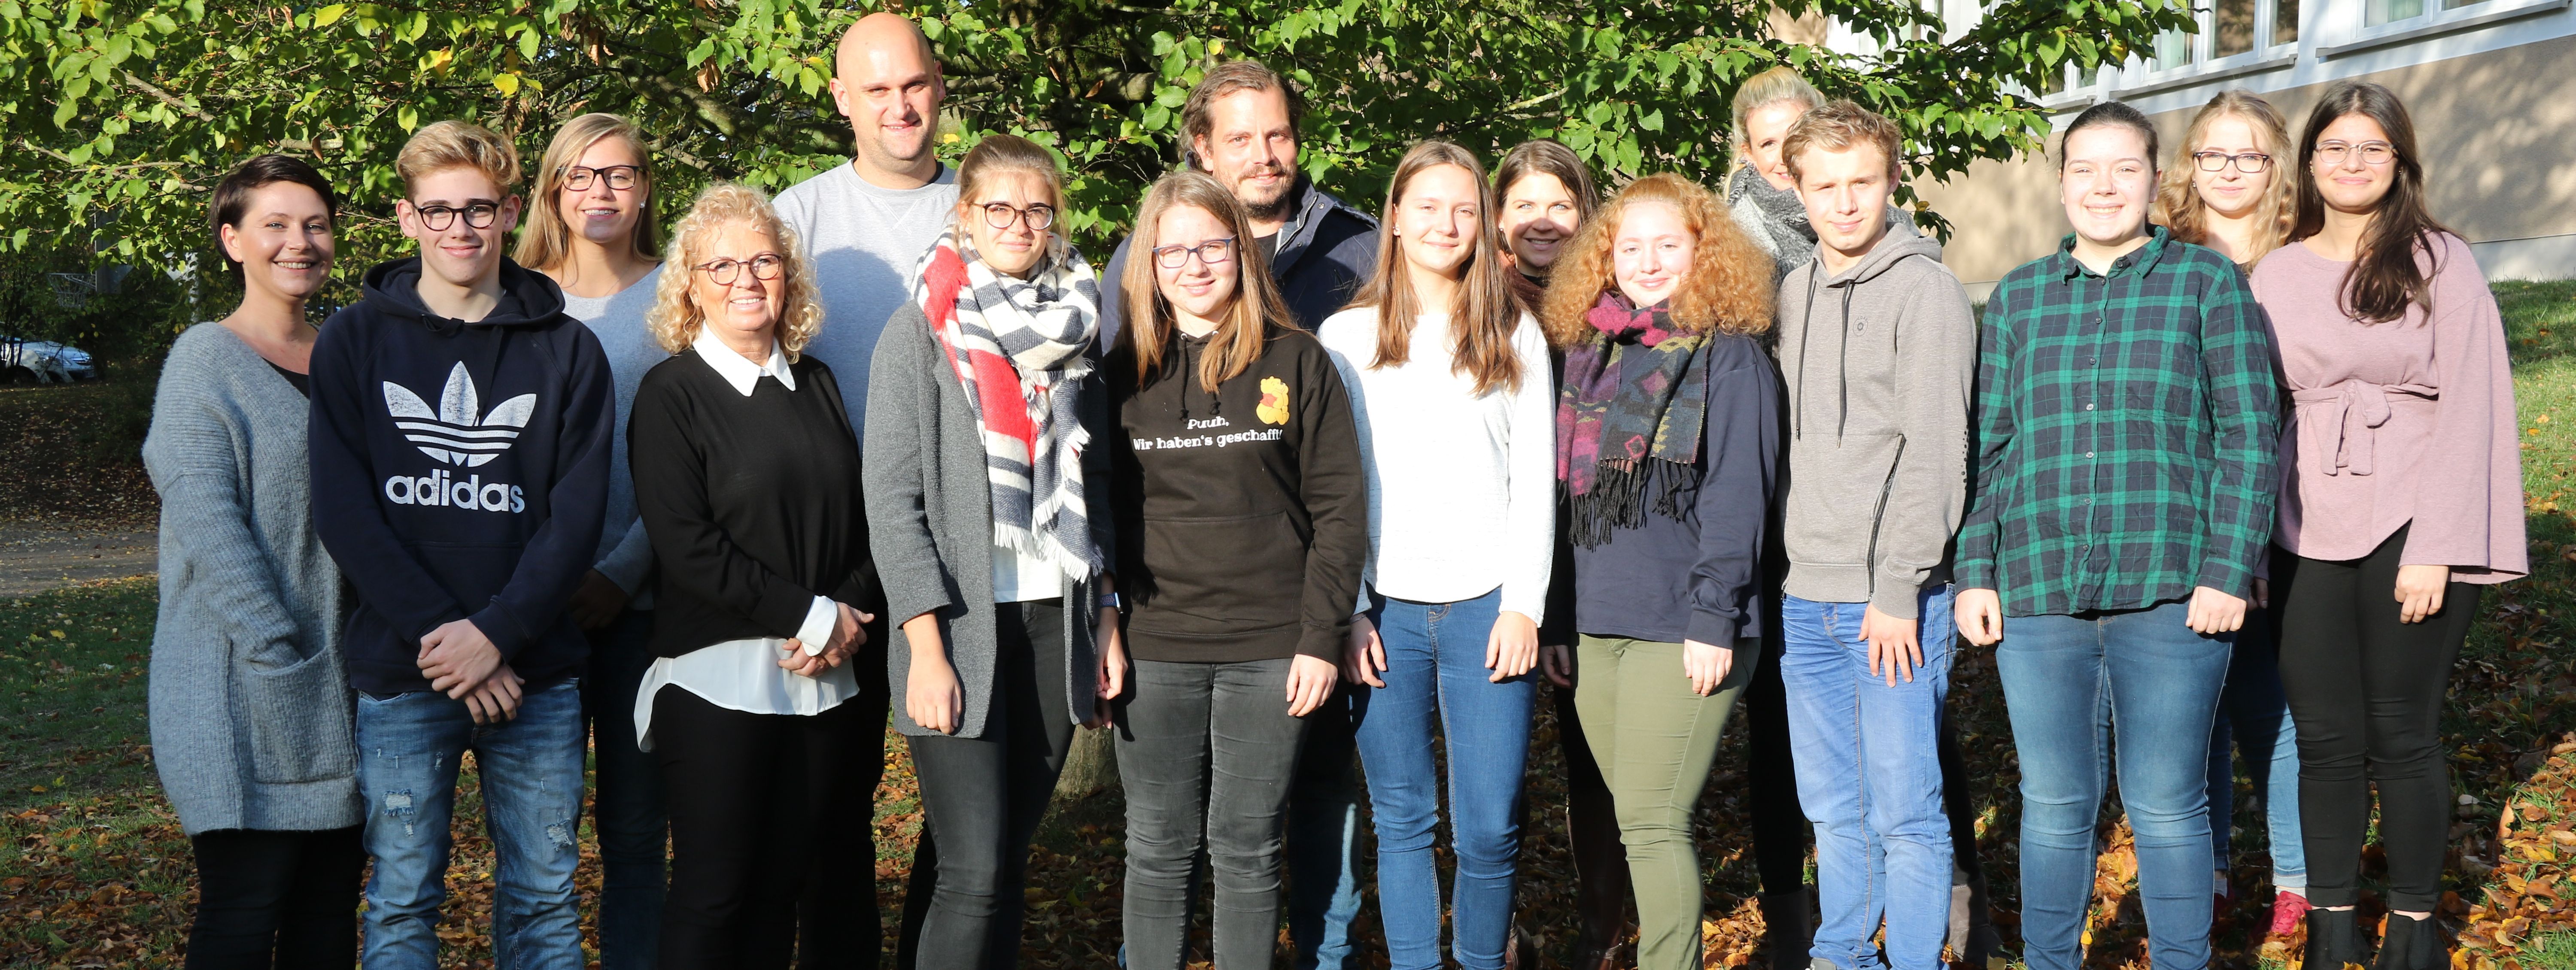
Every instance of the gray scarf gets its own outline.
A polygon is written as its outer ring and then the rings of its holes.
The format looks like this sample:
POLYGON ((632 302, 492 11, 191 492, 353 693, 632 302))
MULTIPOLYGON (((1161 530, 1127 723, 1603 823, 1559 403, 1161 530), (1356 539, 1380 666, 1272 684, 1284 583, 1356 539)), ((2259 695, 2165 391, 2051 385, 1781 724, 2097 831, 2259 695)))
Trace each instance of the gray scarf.
POLYGON ((1749 166, 1739 166, 1727 181, 1726 194, 1732 214, 1740 225, 1775 261, 1775 280, 1813 258, 1817 243, 1803 203, 1794 192, 1775 188, 1749 166))

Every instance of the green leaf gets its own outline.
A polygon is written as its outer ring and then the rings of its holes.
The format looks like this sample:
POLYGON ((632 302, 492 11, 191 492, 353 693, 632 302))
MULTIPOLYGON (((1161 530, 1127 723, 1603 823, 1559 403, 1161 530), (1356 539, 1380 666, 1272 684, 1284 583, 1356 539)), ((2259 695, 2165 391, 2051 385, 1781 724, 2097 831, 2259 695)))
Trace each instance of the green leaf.
POLYGON ((338 22, 348 11, 348 5, 336 3, 319 8, 313 12, 311 23, 314 28, 326 28, 338 22))

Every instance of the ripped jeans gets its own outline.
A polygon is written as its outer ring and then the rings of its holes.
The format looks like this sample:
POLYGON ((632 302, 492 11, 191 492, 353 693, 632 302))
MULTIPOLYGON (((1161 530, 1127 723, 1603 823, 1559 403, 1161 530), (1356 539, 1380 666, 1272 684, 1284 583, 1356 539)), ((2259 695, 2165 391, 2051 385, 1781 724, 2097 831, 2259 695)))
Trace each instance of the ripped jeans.
POLYGON ((525 693, 516 718, 496 725, 477 726, 463 703, 434 692, 409 692, 381 700, 361 692, 357 697, 358 786, 366 804, 364 844, 375 864, 365 890, 363 965, 368 970, 433 970, 438 962, 440 909, 444 900, 460 757, 470 749, 476 756, 482 812, 495 848, 493 933, 495 966, 508 970, 580 970, 583 966, 575 884, 586 740, 579 681, 570 679, 525 693))

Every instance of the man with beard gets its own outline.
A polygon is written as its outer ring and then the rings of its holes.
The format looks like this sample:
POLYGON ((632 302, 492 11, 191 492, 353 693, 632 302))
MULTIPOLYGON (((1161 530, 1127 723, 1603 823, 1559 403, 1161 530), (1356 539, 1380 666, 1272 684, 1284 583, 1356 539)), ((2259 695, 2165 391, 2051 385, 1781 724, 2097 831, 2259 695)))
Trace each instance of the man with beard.
MULTIPOLYGON (((1248 207, 1257 243, 1296 320, 1310 331, 1347 304, 1375 263, 1377 223, 1373 218, 1317 187, 1296 167, 1302 100, 1280 74, 1253 60, 1236 60, 1211 69, 1183 106, 1183 162, 1209 172, 1248 207)), ((1285 847, 1290 884, 1288 910, 1299 970, 1340 970, 1350 957, 1349 925, 1360 904, 1355 872, 1357 817, 1354 770, 1356 752, 1346 693, 1339 691, 1312 715, 1290 795, 1285 847)), ((1103 275, 1100 342, 1109 347, 1121 322, 1122 286, 1130 246, 1122 241, 1103 275)))
MULTIPOLYGON (((845 32, 837 47, 831 92, 839 112, 850 120, 855 138, 854 157, 779 193, 774 206, 805 248, 828 323, 802 350, 822 360, 839 379, 851 427, 863 436, 869 370, 879 336, 896 307, 910 305, 908 273, 950 222, 959 195, 954 171, 940 162, 932 148, 945 89, 939 60, 917 25, 900 15, 880 12, 863 17, 845 32)), ((929 831, 924 830, 916 851, 911 883, 907 886, 896 967, 912 967, 918 933, 935 884, 936 857, 929 831)), ((886 621, 868 623, 866 645, 852 656, 861 693, 851 702, 872 707, 859 716, 885 722, 890 689, 885 670, 886 621)), ((864 791, 873 793, 883 773, 882 733, 873 733, 851 767, 864 791)), ((873 899, 805 902, 808 906, 862 907, 867 912, 862 931, 873 937, 877 916, 873 899)), ((853 605, 882 617, 882 603, 853 605)))

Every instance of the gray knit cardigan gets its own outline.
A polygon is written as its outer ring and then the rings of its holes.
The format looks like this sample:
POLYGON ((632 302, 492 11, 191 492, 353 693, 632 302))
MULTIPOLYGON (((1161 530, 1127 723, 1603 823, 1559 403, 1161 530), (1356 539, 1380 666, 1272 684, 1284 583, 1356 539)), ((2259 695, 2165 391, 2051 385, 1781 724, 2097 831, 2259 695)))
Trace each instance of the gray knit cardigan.
POLYGON ((311 529, 307 448, 308 401, 261 357, 220 323, 201 323, 177 338, 163 367, 143 457, 160 498, 159 607, 149 674, 149 713, 154 759, 167 796, 189 835, 220 829, 318 830, 348 827, 363 821, 356 776, 351 695, 339 644, 340 574, 311 529))
MULTIPOLYGON (((935 734, 909 717, 905 703, 911 651, 901 625, 910 617, 936 612, 950 660, 960 680, 964 708, 956 737, 981 738, 993 696, 998 635, 991 577, 995 541, 987 457, 964 391, 918 306, 908 301, 891 314, 874 352, 868 382, 863 477, 872 553, 886 596, 891 634, 887 662, 894 725, 906 736, 935 734)), ((1066 663, 1060 683, 1040 682, 1040 688, 1066 690, 1069 718, 1078 723, 1092 714, 1097 687, 1096 584, 1091 577, 1068 577, 1064 588, 1066 663)), ((1088 523, 1105 560, 1116 562, 1108 496, 1110 474, 1103 442, 1109 433, 1106 388, 1095 369, 1080 417, 1094 443, 1083 455, 1088 523)))

